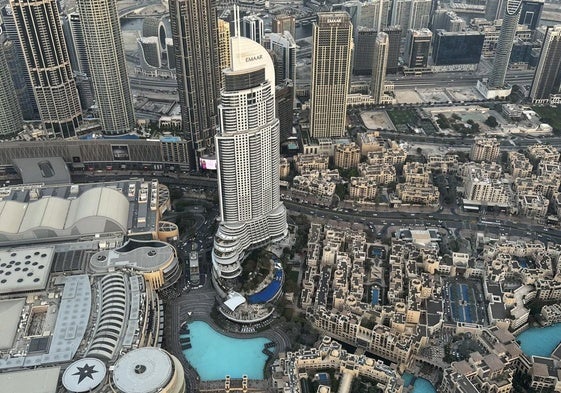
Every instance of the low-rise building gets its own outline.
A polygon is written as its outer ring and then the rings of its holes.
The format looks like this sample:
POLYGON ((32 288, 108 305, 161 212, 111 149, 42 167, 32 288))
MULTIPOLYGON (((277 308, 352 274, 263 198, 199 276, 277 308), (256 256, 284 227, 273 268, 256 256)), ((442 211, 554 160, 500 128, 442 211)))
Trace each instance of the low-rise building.
POLYGON ((351 199, 360 200, 374 200, 376 196, 377 192, 377 184, 372 178, 368 177, 351 177, 349 185, 349 192, 351 199))
POLYGON ((396 192, 402 203, 407 203, 427 205, 433 205, 439 203, 440 193, 437 187, 431 184, 402 183, 396 185, 396 192))
POLYGON ((524 178, 530 176, 532 173, 533 167, 531 163, 525 155, 521 153, 512 151, 508 153, 508 170, 511 175, 515 178, 524 178))
POLYGON ((550 145, 542 144, 536 144, 528 147, 528 151, 531 159, 535 161, 541 161, 558 162, 560 157, 559 151, 554 147, 550 145))
POLYGON ((396 181, 396 170, 394 166, 390 164, 380 164, 382 165, 364 163, 360 163, 358 166, 359 174, 363 177, 367 177, 378 184, 387 184, 396 181))
POLYGON ((544 197, 543 195, 535 193, 529 193, 525 194, 518 194, 518 213, 525 216, 530 217, 544 218, 547 214, 549 204, 549 200, 544 197))
POLYGON ((481 161, 494 162, 498 159, 500 152, 500 145, 499 141, 495 138, 480 137, 476 137, 472 146, 470 153, 470 159, 477 162, 481 161))
POLYGON ((356 167, 360 161, 361 154, 360 149, 354 142, 350 144, 338 145, 335 148, 334 157, 334 161, 335 167, 346 169, 352 168, 356 168, 356 167))
POLYGON ((329 159, 328 155, 322 154, 299 154, 294 157, 295 168, 298 174, 302 174, 302 173, 316 170, 320 171, 328 169, 329 159))

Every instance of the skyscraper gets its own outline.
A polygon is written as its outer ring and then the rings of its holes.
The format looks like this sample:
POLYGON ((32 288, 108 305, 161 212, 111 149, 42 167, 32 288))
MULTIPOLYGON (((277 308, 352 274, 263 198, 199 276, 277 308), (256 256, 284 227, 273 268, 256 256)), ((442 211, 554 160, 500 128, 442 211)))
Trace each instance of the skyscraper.
POLYGON ((505 83, 505 78, 512 49, 513 43, 520 14, 522 0, 507 0, 505 3, 505 10, 503 20, 497 45, 496 53, 492 71, 487 84, 489 87, 498 88, 503 87, 505 83))
POLYGON ((313 26, 312 70, 311 83, 310 116, 310 136, 315 138, 341 136, 345 134, 346 109, 346 103, 350 77, 352 45, 352 26, 349 15, 345 12, 319 12, 316 21, 313 26))
MULTIPOLYGON (((230 24, 229 22, 219 18, 217 21, 218 33, 219 57, 219 69, 222 70, 230 67, 230 24)), ((221 80, 220 89, 223 88, 224 82, 224 77, 221 72, 221 80)))
POLYGON ((354 56, 353 69, 352 71, 354 75, 367 75, 372 74, 373 64, 372 59, 374 55, 374 50, 377 34, 377 30, 373 28, 360 27, 355 31, 356 35, 354 39, 354 56))
POLYGON ((408 28, 415 29, 427 28, 429 26, 431 9, 432 5, 432 0, 411 0, 411 7, 410 18, 408 28))
POLYGON ((294 38, 296 33, 295 27, 296 29, 296 21, 294 15, 275 15, 272 21, 272 33, 282 33, 285 31, 289 31, 294 38))
POLYGON ((23 119, 21 110, 14 86, 11 74, 8 65, 8 57, 11 55, 13 43, 7 39, 6 33, 0 28, 0 136, 18 133, 23 128, 23 119))
POLYGON ((410 69, 415 69, 419 70, 427 68, 429 52, 432 38, 432 33, 429 29, 425 29, 415 30, 410 29, 407 35, 404 56, 405 62, 410 69))
POLYGON ((95 95, 103 132, 110 134, 123 134, 131 131, 135 124, 131 93, 127 73, 119 20, 116 7, 116 2, 104 0, 78 0, 77 2, 89 66, 95 95))
POLYGON ((544 5, 544 0, 523 0, 520 15, 519 24, 523 24, 528 26, 532 31, 538 27, 544 5))
POLYGON ((54 136, 67 138, 76 136, 76 131, 81 122, 82 114, 76 86, 73 76, 56 0, 37 1, 29 0, 10 0, 13 12, 16 28, 30 75, 42 123, 47 131, 54 136))
POLYGON ((389 38, 387 34, 383 32, 379 32, 376 38, 374 50, 371 87, 371 94, 376 104, 380 104, 382 101, 382 97, 384 92, 387 60, 389 47, 389 38))
POLYGON ((3 23, 3 31, 7 34, 7 38, 12 42, 12 53, 8 61, 17 96, 24 120, 36 120, 40 118, 38 110, 30 74, 27 69, 25 58, 18 35, 12 10, 11 5, 7 5, 1 8, 1 16, 3 23))
POLYGON ((401 35, 402 33, 401 27, 397 26, 387 26, 383 31, 388 34, 389 42, 389 47, 386 74, 394 74, 398 72, 398 64, 400 52, 401 35))
POLYGON ((243 17, 242 26, 242 32, 243 36, 261 44, 263 43, 264 33, 264 22, 261 18, 256 15, 249 15, 243 17))
POLYGON ((216 11, 216 0, 169 0, 171 26, 176 59, 175 63, 179 97, 181 108, 182 126, 185 137, 191 140, 192 152, 191 156, 196 160, 192 164, 193 168, 198 168, 198 158, 206 152, 213 151, 217 122, 217 109, 220 81, 218 45, 218 35, 216 11))
POLYGON ((215 139, 218 167, 218 177, 220 208, 220 224, 215 237, 213 255, 214 279, 228 279, 237 277, 242 272, 241 263, 248 250, 265 245, 273 241, 282 239, 287 233, 286 211, 280 199, 279 176, 280 151, 279 140, 279 122, 275 115, 275 70, 267 50, 255 42, 239 35, 238 30, 231 40, 231 68, 223 70, 225 78, 225 85, 221 92, 221 105, 219 106, 220 130, 215 139))
POLYGON ((533 102, 547 102, 550 98, 550 94, 557 94, 561 93, 561 24, 548 28, 544 40, 538 65, 536 69, 530 93, 530 97, 533 102))

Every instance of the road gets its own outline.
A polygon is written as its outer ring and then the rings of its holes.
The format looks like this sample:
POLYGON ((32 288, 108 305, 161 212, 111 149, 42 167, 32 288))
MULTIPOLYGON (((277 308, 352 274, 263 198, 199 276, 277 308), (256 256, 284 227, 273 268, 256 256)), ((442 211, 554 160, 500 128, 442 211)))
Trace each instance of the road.
MULTIPOLYGON (((376 211, 337 211, 326 208, 284 200, 285 206, 291 211, 317 217, 324 220, 332 220, 344 222, 359 223, 373 227, 372 232, 383 237, 387 236, 390 228, 404 225, 423 226, 443 226, 457 234, 462 230, 485 232, 497 235, 503 234, 513 236, 535 238, 542 241, 561 243, 561 230, 554 228, 548 228, 521 217, 513 216, 499 217, 490 216, 483 221, 492 221, 493 224, 482 223, 478 213, 465 213, 453 208, 430 212, 376 211), (497 219, 499 223, 494 223, 497 219)), ((218 181, 214 178, 186 175, 179 178, 145 174, 145 178, 157 178, 160 182, 169 186, 181 187, 187 185, 215 189, 218 181)), ((114 174, 72 176, 73 182, 95 181, 106 181, 130 178, 132 174, 126 173, 114 174)))

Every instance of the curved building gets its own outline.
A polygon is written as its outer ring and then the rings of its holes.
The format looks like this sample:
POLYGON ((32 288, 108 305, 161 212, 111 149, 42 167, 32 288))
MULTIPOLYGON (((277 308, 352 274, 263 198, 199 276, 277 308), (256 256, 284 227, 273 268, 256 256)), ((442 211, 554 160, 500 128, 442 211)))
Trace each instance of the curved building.
POLYGON ((223 70, 224 82, 219 109, 220 121, 219 133, 214 137, 217 155, 221 222, 215 237, 213 255, 214 274, 216 278, 236 278, 241 272, 241 263, 248 249, 259 247, 284 237, 287 233, 286 210, 280 200, 279 175, 280 152, 279 145, 279 121, 275 115, 275 72, 272 60, 265 48, 253 41, 237 34, 231 38, 231 67, 223 70))
POLYGON ((157 348, 141 348, 129 352, 120 358, 115 365, 113 371, 112 376, 113 384, 116 388, 118 392, 127 393, 181 393, 185 392, 185 384, 183 367, 178 359, 164 350, 157 348))
POLYGON ((115 232, 127 233, 129 210, 129 202, 125 196, 117 190, 107 187, 90 188, 79 196, 73 199, 68 199, 55 196, 45 197, 28 202, 12 200, 0 200, 0 241, 14 241, 30 239, 39 239, 100 233, 115 232))
POLYGON ((522 6, 522 0, 507 0, 505 4, 505 10, 503 20, 497 45, 496 53, 492 71, 488 83, 488 87, 503 87, 505 83, 505 78, 512 50, 513 44, 522 6))
POLYGON ((166 243, 159 241, 143 241, 130 239, 122 247, 111 250, 103 250, 94 254, 90 259, 89 268, 96 273, 107 272, 119 269, 130 269, 141 273, 154 290, 174 284, 180 276, 181 271, 174 247, 166 243))

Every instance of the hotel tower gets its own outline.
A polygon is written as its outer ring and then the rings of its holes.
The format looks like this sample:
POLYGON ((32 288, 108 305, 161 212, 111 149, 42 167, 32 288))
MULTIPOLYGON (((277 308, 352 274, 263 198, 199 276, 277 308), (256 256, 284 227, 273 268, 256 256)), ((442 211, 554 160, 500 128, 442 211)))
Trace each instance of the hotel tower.
POLYGON ((237 23, 235 35, 231 39, 231 67, 223 70, 224 86, 221 92, 221 104, 218 108, 219 114, 219 129, 215 138, 217 161, 220 208, 220 224, 215 237, 213 254, 214 278, 229 279, 239 276, 242 270, 241 263, 248 250, 266 245, 273 241, 282 239, 287 233, 286 210, 280 199, 279 176, 280 149, 279 134, 279 122, 275 113, 275 69, 268 51, 256 42, 240 36, 237 23))

